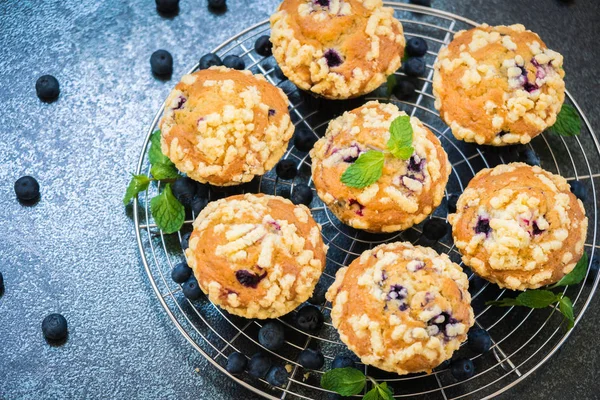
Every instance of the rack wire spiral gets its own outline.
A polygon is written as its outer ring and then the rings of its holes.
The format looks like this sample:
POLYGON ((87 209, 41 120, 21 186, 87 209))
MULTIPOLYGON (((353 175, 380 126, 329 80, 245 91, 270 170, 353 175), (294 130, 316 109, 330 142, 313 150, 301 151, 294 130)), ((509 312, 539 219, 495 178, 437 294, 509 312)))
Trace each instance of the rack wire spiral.
MULTIPOLYGON (((275 354, 258 344, 257 334, 262 322, 235 317, 216 307, 206 299, 191 302, 184 297, 180 287, 170 279, 170 269, 185 258, 180 243, 183 234, 190 231, 194 215, 189 216, 177 235, 164 235, 153 222, 149 210, 150 199, 160 188, 151 186, 134 204, 134 221, 141 258, 153 289, 172 322, 190 344, 222 372, 241 385, 269 399, 327 399, 327 392, 318 385, 322 371, 305 372, 295 361, 297 354, 306 347, 318 346, 326 357, 325 371, 333 357, 345 349, 331 323, 328 302, 321 305, 326 325, 317 333, 301 332, 292 322, 294 312, 280 319, 288 328, 285 348, 275 354), (228 354, 237 350, 249 356, 260 350, 269 353, 275 361, 292 366, 287 386, 280 388, 272 387, 262 380, 228 374, 224 367, 228 354)), ((493 339, 492 351, 476 356, 462 346, 457 355, 473 358, 477 369, 473 377, 463 381, 453 379, 447 367, 441 366, 431 374, 393 375, 359 363, 366 373, 381 381, 386 381, 394 390, 394 398, 431 399, 490 398, 509 389, 532 373, 554 354, 570 335, 557 309, 491 308, 484 301, 499 299, 510 293, 480 279, 464 266, 469 278, 477 325, 487 330, 493 339)), ((444 201, 431 217, 446 219, 448 194, 460 193, 479 169, 512 161, 514 151, 480 147, 455 140, 436 112, 431 91, 433 64, 440 48, 449 42, 456 31, 479 25, 460 16, 429 8, 395 2, 385 2, 385 6, 391 6, 404 26, 406 38, 420 37, 428 41, 427 76, 416 80, 419 86, 414 100, 402 102, 391 99, 404 111, 421 119, 440 139, 453 166, 444 201)), ((299 91, 296 87, 276 73, 273 57, 263 58, 253 51, 253 44, 258 36, 268 34, 269 22, 264 21, 243 31, 214 49, 218 55, 235 54, 242 57, 251 71, 264 74, 270 82, 282 88, 290 100, 290 113, 297 129, 309 129, 318 137, 322 136, 330 119, 369 100, 389 101, 384 87, 362 99, 344 102, 331 102, 315 99, 299 91)), ((543 168, 572 180, 581 180, 590 194, 585 204, 590 223, 585 247, 592 267, 598 240, 597 190, 594 180, 600 178, 600 172, 591 168, 589 158, 600 158, 600 146, 586 117, 568 92, 567 99, 578 111, 584 125, 580 136, 568 138, 546 133, 537 137, 528 145, 539 154, 543 168)), ((310 207, 314 218, 323 225, 322 235, 329 248, 326 269, 319 284, 323 289, 331 285, 337 268, 347 265, 363 251, 385 242, 403 240, 432 247, 439 252, 447 252, 454 262, 462 262, 449 234, 437 243, 429 243, 422 235, 422 224, 396 234, 374 235, 352 229, 339 222, 315 195, 310 207)), ((232 188, 210 188, 210 200, 246 191, 289 195, 298 183, 311 184, 309 156, 290 145, 284 157, 297 161, 299 173, 293 181, 280 181, 272 171, 247 184, 232 188)), ((576 323, 581 319, 599 283, 600 275, 596 267, 588 270, 583 284, 563 289, 574 303, 576 323)), ((150 174, 147 152, 150 135, 156 128, 164 103, 146 134, 136 174, 150 174)), ((399 79, 408 79, 398 71, 399 79)))

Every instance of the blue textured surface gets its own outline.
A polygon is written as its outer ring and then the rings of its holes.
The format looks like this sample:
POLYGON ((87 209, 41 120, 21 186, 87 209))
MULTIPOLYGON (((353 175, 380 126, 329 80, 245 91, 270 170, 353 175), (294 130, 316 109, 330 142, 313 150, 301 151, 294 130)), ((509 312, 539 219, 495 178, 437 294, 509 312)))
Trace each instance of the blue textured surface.
MULTIPOLYGON (((0 299, 0 399, 108 398, 249 399, 257 398, 232 383, 195 352, 172 325, 153 294, 141 264, 129 210, 120 204, 130 171, 134 169, 147 128, 155 112, 178 77, 204 53, 238 31, 267 18, 278 1, 230 0, 228 12, 218 15, 208 12, 205 0, 182 0, 179 15, 171 19, 157 15, 153 1, 45 1, 3 1, 0 17, 0 100, 4 106, 0 118, 0 181, 0 233, 0 270, 4 275, 6 292, 0 299), (70 338, 62 347, 50 347, 41 336, 41 322, 46 314, 62 312, 69 320, 70 338), (12 183, 25 173, 35 176, 41 184, 42 200, 33 207, 23 207, 15 199, 12 183), (164 82, 151 77, 149 55, 159 47, 174 54, 174 79, 164 82), (61 82, 61 98, 48 105, 36 99, 34 85, 38 76, 51 73, 61 82)), ((547 44, 565 55, 568 87, 597 129, 600 125, 595 105, 598 89, 597 68, 599 57, 600 17, 596 0, 579 0, 568 6, 556 0, 521 1, 433 0, 436 7, 492 24, 521 22, 544 38, 547 44)), ((597 328, 600 324, 600 302, 596 296, 586 315, 560 353, 524 383, 501 397, 533 399, 599 398, 596 392, 599 360, 597 328)))

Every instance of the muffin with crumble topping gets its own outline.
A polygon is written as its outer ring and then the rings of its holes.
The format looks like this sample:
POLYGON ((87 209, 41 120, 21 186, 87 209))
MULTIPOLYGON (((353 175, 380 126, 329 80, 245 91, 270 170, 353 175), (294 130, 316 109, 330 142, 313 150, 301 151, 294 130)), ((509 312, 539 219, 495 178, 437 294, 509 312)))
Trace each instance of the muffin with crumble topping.
POLYGON ((385 82, 387 76, 395 72, 400 66, 405 44, 402 25, 393 17, 393 9, 383 7, 382 0, 284 0, 280 5, 277 12, 271 16, 271 41, 273 45, 273 54, 285 75, 300 88, 330 99, 345 99, 362 95, 371 92, 385 82))
POLYGON ((479 275, 503 288, 514 290, 533 289, 559 281, 562 277, 572 271, 583 254, 588 222, 582 202, 571 191, 566 179, 537 167, 521 163, 512 163, 480 171, 470 182, 458 201, 456 213, 449 216, 455 243, 462 255, 463 262, 479 275))
POLYGON ((258 194, 246 194, 229 197, 209 203, 194 221, 194 229, 189 240, 189 247, 186 251, 186 256, 200 287, 213 303, 238 316, 263 319, 279 317, 293 310, 311 296, 324 268, 327 247, 322 240, 320 228, 304 205, 295 205, 290 201, 281 197, 258 194))
POLYGON ((382 175, 375 183, 363 188, 349 187, 342 182, 342 175, 362 154, 372 149, 385 149, 390 136, 390 126, 395 119, 407 115, 392 104, 385 104, 372 101, 331 121, 323 138, 319 139, 310 153, 312 161, 312 177, 319 197, 342 222, 356 228, 376 233, 381 232, 392 232, 405 229, 424 220, 441 202, 451 169, 448 157, 438 138, 415 117, 409 117, 413 133, 412 146, 414 151, 408 160, 402 160, 386 152, 382 175))
POLYGON ((433 92, 436 98, 435 107, 439 110, 441 118, 450 126, 455 138, 469 142, 499 146, 520 143, 524 144, 554 124, 564 101, 565 92, 563 58, 560 54, 549 49, 536 33, 526 30, 523 25, 501 26, 492 27, 485 24, 471 30, 458 32, 451 43, 440 52, 434 67, 433 92))
POLYGON ((440 255, 430 248, 415 246, 407 242, 395 242, 381 245, 365 252, 347 267, 342 268, 337 272, 335 281, 327 292, 327 298, 332 304, 331 316, 334 327, 338 330, 341 340, 366 364, 400 375, 421 372, 429 372, 450 357, 466 339, 468 330, 474 323, 474 315, 470 303, 471 297, 468 291, 468 279, 459 266, 451 261, 446 254, 440 255))
POLYGON ((183 172, 196 181, 219 186, 236 185, 247 182, 271 169, 283 155, 294 130, 288 111, 288 99, 282 90, 268 83, 262 75, 252 75, 250 71, 240 71, 222 67, 213 67, 184 76, 167 98, 163 115, 160 123, 162 152, 183 172))

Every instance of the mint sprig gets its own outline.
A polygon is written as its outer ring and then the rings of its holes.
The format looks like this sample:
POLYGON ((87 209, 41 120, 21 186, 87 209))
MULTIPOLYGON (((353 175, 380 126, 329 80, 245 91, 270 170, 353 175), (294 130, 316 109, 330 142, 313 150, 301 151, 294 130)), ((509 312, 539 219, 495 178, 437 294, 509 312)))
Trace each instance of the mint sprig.
POLYGON ((348 368, 333 369, 324 373, 321 379, 321 386, 327 390, 333 391, 343 396, 351 396, 356 395, 362 392, 368 379, 373 383, 373 387, 363 397, 364 400, 393 400, 393 390, 388 386, 386 382, 378 383, 372 378, 367 376, 362 372, 354 368, 346 367, 348 368))
POLYGON ((360 155, 356 161, 345 170, 341 177, 341 182, 347 186, 360 189, 368 186, 376 182, 382 175, 386 154, 390 154, 395 157, 404 160, 409 159, 415 150, 412 146, 413 138, 413 130, 410 121, 410 117, 405 115, 395 118, 390 125, 390 137, 386 145, 387 150, 380 150, 374 149, 360 155))
MULTIPOLYGON (((568 297, 561 293, 557 294, 549 290, 541 289, 529 290, 520 294, 515 298, 506 298, 495 301, 489 301, 484 304, 488 305, 505 307, 510 306, 522 306, 530 308, 545 308, 550 306, 557 305, 560 312, 568 322, 567 329, 572 329, 574 325, 574 314, 572 301, 568 297)), ((581 282, 585 276, 588 265, 588 260, 587 253, 584 253, 574 269, 555 284, 549 287, 550 289, 564 286, 577 284, 581 282)))
POLYGON ((561 109, 557 116, 555 124, 551 127, 550 126, 550 131, 561 136, 565 136, 569 137, 573 136, 577 136, 581 133, 582 124, 577 110, 573 107, 567 104, 563 104, 561 109))
POLYGON ((183 205, 176 199, 171 190, 170 184, 180 177, 179 172, 171 160, 162 153, 160 141, 161 139, 161 130, 154 131, 150 138, 150 147, 148 151, 148 158, 151 165, 151 171, 152 179, 145 175, 133 175, 131 180, 127 188, 123 201, 124 205, 126 205, 141 192, 147 190, 150 182, 159 181, 166 184, 164 188, 160 194, 151 199, 150 204, 150 209, 153 217, 158 228, 167 234, 177 232, 181 227, 185 219, 185 210, 183 205))

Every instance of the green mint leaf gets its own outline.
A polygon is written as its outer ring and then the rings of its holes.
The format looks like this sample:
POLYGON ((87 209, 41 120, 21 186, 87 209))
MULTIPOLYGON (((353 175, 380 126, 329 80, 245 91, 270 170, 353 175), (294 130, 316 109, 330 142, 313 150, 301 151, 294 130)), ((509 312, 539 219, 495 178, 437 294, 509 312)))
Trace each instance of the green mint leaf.
POLYGON ((398 116, 390 125, 390 138, 387 143, 388 150, 397 158, 404 160, 408 160, 414 151, 412 147, 413 135, 413 130, 410 121, 410 116, 398 116))
POLYGON ((169 158, 164 155, 161 150, 161 130, 156 130, 158 131, 153 132, 150 139, 151 144, 149 149, 148 154, 149 161, 151 165, 160 164, 168 164, 172 163, 169 158))
POLYGON ((376 387, 374 387, 363 396, 363 400, 382 400, 382 399, 376 385, 376 387))
POLYGON ((393 74, 387 77, 387 98, 389 99, 391 96, 395 87, 396 87, 397 83, 397 79, 395 75, 393 74))
POLYGON ((352 396, 360 393, 364 388, 366 381, 365 375, 360 371, 354 368, 348 367, 346 368, 333 369, 324 373, 321 379, 321 385, 324 389, 333 391, 343 396, 352 396))
POLYGON ((149 186, 150 180, 146 175, 133 175, 131 180, 126 190, 125 195, 123 199, 123 204, 126 205, 135 197, 142 191, 146 190, 149 186))
POLYGON ((567 329, 569 330, 573 328, 574 324, 574 316, 573 305, 569 297, 565 296, 564 296, 560 299, 559 304, 559 309, 560 311, 567 320, 568 322, 567 329))
POLYGON ((374 150, 370 150, 365 153, 361 154, 357 160, 345 170, 341 177, 341 182, 350 187, 357 188, 364 188, 376 182, 381 177, 384 164, 385 156, 382 152, 374 150))
POLYGON ((588 267, 588 258, 587 253, 584 252, 582 256, 578 262, 575 267, 570 273, 566 275, 558 282, 549 288, 553 288, 570 285, 575 285, 581 282, 584 278, 586 274, 588 267))
POLYGON ((518 295, 516 299, 520 305, 531 308, 543 308, 547 307, 556 302, 560 299, 559 295, 547 290, 529 290, 518 295))
POLYGON ((380 397, 385 400, 393 400, 393 392, 392 388, 388 387, 387 383, 385 382, 384 382, 376 386, 377 389, 380 397))
POLYGON ((567 104, 563 104, 561 109, 557 116, 555 124, 550 128, 551 131, 559 135, 564 136, 576 136, 580 134, 582 125, 578 112, 575 108, 567 104))
POLYGON ((153 177, 157 180, 170 179, 176 179, 179 177, 179 173, 177 169, 172 162, 167 163, 155 163, 151 168, 151 173, 153 177))
POLYGON ((150 203, 151 212, 157 226, 164 232, 168 234, 176 232, 181 228, 185 219, 185 208, 174 196, 168 183, 160 195, 153 197, 150 203))
POLYGON ((516 306, 522 305, 514 298, 502 298, 504 299, 493 301, 488 301, 484 304, 486 305, 497 306, 503 307, 516 306))

